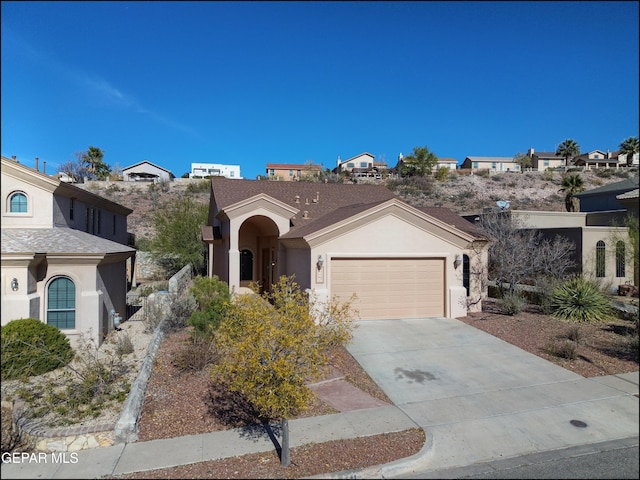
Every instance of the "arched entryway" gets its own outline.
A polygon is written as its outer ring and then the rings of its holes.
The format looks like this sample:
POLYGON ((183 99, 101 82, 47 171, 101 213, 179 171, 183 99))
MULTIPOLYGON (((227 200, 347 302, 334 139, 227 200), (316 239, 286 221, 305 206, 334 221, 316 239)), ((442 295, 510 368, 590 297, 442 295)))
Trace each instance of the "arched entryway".
POLYGON ((279 244, 278 240, 279 234, 278 228, 275 222, 266 216, 258 215, 249 218, 243 222, 239 230, 240 262, 238 266, 240 270, 240 287, 248 287, 251 282, 259 283, 261 291, 271 291, 271 285, 277 281, 278 275, 278 252, 279 244))

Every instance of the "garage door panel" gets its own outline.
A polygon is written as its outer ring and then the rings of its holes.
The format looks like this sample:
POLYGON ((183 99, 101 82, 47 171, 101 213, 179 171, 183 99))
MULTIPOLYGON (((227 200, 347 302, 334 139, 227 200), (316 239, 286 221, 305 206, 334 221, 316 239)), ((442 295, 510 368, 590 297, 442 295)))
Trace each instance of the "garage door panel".
POLYGON ((427 316, 444 316, 444 259, 409 258, 403 259, 392 258, 342 259, 336 258, 331 261, 331 289, 333 294, 343 301, 349 300, 353 292, 358 296, 353 306, 358 310, 362 319, 407 318, 415 318, 427 316))

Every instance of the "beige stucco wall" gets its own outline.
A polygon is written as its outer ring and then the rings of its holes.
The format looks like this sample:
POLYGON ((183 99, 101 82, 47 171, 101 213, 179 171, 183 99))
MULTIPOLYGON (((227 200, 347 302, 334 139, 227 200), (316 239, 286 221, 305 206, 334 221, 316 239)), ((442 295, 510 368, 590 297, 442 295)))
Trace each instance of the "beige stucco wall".
POLYGON ((16 178, 4 170, 0 176, 1 190, 1 195, 3 200, 2 211, 2 227, 23 226, 27 223, 30 228, 51 228, 53 225, 53 198, 51 192, 43 190, 40 186, 33 185, 17 178, 16 178), (9 214, 9 197, 15 191, 19 191, 24 193, 27 197, 27 213, 13 213, 9 214))
POLYGON ((62 330, 74 345, 82 332, 99 345, 112 326, 110 320, 110 310, 115 310, 124 320, 126 313, 126 289, 118 283, 126 281, 124 261, 98 266, 95 265, 99 259, 82 264, 75 263, 70 266, 67 258, 48 258, 46 276, 36 282, 26 266, 2 266, 2 325, 19 318, 35 318, 46 322, 47 299, 46 294, 48 286, 53 279, 62 276, 69 278, 74 282, 76 290, 76 324, 74 329, 62 330), (19 290, 14 292, 9 285, 14 277, 19 281, 19 290))
POLYGON ((627 242, 626 249, 628 254, 630 247, 628 243, 628 233, 626 228, 614 227, 587 227, 583 229, 583 246, 582 253, 583 275, 589 278, 598 280, 602 286, 612 292, 617 292, 618 285, 622 285, 628 282, 633 283, 634 273, 633 262, 629 260, 628 255, 625 264, 625 277, 616 277, 616 242, 621 240, 627 242), (603 241, 605 244, 605 277, 596 278, 595 271, 596 247, 598 241, 603 241))
POLYGON ((327 298, 331 290, 331 259, 339 257, 370 258, 380 257, 393 258, 411 257, 416 258, 443 258, 445 262, 445 315, 451 318, 452 314, 460 317, 460 292, 454 287, 462 287, 462 265, 455 269, 453 263, 457 254, 463 255, 464 250, 433 235, 425 234, 425 230, 410 224, 394 215, 389 214, 338 237, 333 238, 312 248, 310 258, 312 265, 303 266, 304 256, 300 256, 293 262, 289 260, 287 266, 288 271, 304 268, 308 270, 313 267, 310 287, 319 298, 327 298), (320 254, 324 260, 324 266, 320 272, 314 267, 320 254))

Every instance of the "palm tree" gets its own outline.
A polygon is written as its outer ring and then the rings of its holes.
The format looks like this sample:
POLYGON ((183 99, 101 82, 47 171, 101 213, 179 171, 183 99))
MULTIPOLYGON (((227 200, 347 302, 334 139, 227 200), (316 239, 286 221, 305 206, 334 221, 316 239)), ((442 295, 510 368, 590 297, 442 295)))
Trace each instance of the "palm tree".
POLYGON ((567 212, 580 212, 579 203, 579 199, 575 197, 575 194, 579 193, 585 190, 584 181, 580 175, 569 175, 562 178, 562 188, 558 191, 566 193, 565 200, 565 207, 567 212))
POLYGON ((620 153, 626 155, 626 162, 627 166, 631 166, 633 163, 633 156, 640 152, 639 142, 638 137, 629 137, 622 142, 619 147, 620 149, 620 153))
POLYGON ((569 159, 574 157, 580 154, 580 147, 573 139, 567 139, 559 145, 556 151, 556 154, 565 158, 565 166, 569 167, 569 159))

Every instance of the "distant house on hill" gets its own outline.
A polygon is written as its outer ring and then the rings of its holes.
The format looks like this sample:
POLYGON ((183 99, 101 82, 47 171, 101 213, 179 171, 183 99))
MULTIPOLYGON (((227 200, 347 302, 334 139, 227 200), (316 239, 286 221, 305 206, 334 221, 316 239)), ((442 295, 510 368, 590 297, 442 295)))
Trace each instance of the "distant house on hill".
POLYGON ((306 176, 309 177, 318 177, 322 170, 322 166, 313 163, 297 164, 282 164, 268 163, 266 166, 266 171, 267 177, 271 180, 296 181, 306 176))
POLYGON ((626 157, 622 162, 619 159, 617 154, 613 154, 609 152, 604 152, 601 150, 594 150, 588 153, 584 153, 573 158, 573 164, 577 167, 585 167, 588 171, 592 168, 618 168, 619 165, 626 165, 627 163, 626 157))
POLYGON ((241 179, 240 169, 240 165, 233 165, 210 163, 191 163, 191 171, 189 174, 189 178, 205 178, 217 176, 236 179, 241 179))
POLYGON ((493 157, 467 156, 461 166, 462 169, 470 169, 473 171, 486 170, 497 173, 513 171, 520 172, 520 166, 515 162, 513 157, 493 157))
POLYGON ((170 181, 175 178, 172 172, 150 162, 146 160, 127 167, 122 170, 123 180, 126 181, 147 181, 151 182, 164 181, 170 181))
POLYGON ((337 159, 337 166, 333 169, 333 173, 340 174, 347 171, 351 176, 356 178, 363 177, 372 177, 379 178, 383 172, 387 171, 388 167, 386 162, 379 161, 375 161, 374 155, 367 152, 365 152, 345 160, 341 160, 339 155, 337 159))
POLYGON ((438 158, 438 160, 433 169, 434 172, 440 169, 441 168, 446 168, 450 170, 456 170, 458 161, 454 158, 438 158))
POLYGON ((565 158, 553 152, 537 152, 531 147, 526 154, 531 158, 531 170, 536 171, 545 171, 548 169, 553 169, 564 166, 565 162, 565 158))

